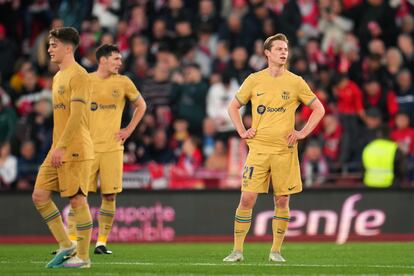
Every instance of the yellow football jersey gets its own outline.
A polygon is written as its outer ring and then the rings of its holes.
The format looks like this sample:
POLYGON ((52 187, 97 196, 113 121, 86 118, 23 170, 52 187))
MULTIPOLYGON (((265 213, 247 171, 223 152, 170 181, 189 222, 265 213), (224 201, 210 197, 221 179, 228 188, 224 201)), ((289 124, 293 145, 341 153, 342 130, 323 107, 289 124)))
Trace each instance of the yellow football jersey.
POLYGON ((309 105, 316 99, 316 97, 304 80, 300 77, 287 70, 281 75, 276 77, 272 77, 267 69, 251 74, 243 83, 236 95, 236 99, 243 105, 247 104, 250 99, 252 106, 252 128, 256 129, 256 136, 252 139, 247 139, 250 151, 266 153, 280 153, 289 151, 287 140, 287 136, 294 130, 295 118, 295 114, 296 110, 301 103, 309 105))
POLYGON ((80 119, 80 124, 76 131, 67 144, 64 156, 62 161, 80 161, 94 159, 94 154, 93 145, 89 130, 89 123, 88 108, 90 99, 91 89, 89 77, 85 69, 76 63, 65 69, 60 71, 54 76, 52 88, 53 114, 54 125, 53 130, 53 141, 52 146, 44 163, 51 166, 51 151, 55 149, 61 139, 71 112, 70 105, 72 101, 80 102, 84 104, 85 111, 80 119))
POLYGON ((140 93, 132 82, 128 77, 117 74, 111 75, 109 78, 105 79, 100 78, 96 73, 91 73, 90 76, 92 83, 92 96, 90 108, 91 128, 91 134, 94 145, 95 152, 107 152, 119 150, 123 150, 123 145, 116 138, 116 134, 120 129, 123 110, 127 99, 130 101, 135 101, 141 96, 140 93))

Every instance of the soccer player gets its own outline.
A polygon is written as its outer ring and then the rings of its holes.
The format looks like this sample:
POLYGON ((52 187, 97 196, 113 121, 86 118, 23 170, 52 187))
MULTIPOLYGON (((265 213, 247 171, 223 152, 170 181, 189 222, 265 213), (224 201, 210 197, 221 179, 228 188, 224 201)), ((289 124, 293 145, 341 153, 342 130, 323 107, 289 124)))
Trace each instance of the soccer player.
MULTIPOLYGON (((91 112, 90 117, 91 125, 90 129, 95 151, 95 158, 92 168, 92 172, 89 184, 89 191, 96 192, 97 188, 98 176, 99 176, 102 199, 100 210, 98 215, 99 231, 94 254, 112 254, 112 251, 108 250, 106 246, 107 240, 112 227, 116 208, 116 194, 122 192, 123 148, 123 144, 134 130, 144 115, 146 108, 146 103, 137 89, 129 78, 118 73, 122 64, 122 57, 119 48, 115 45, 103 44, 96 51, 96 58, 98 62, 98 67, 97 71, 89 75, 92 83, 92 95, 90 108, 91 112), (127 102, 132 102, 135 108, 133 116, 126 128, 120 129, 121 125, 121 119, 124 107, 127 102)), ((71 240, 76 240, 76 233, 74 225, 73 212, 69 211, 68 230, 71 240)))
POLYGON ((268 68, 252 74, 245 80, 228 108, 229 115, 241 138, 246 139, 249 149, 242 176, 241 198, 235 215, 234 228, 234 247, 232 253, 222 260, 226 262, 243 261, 243 244, 251 224, 252 211, 259 193, 267 193, 269 188, 269 180, 272 180, 275 208, 272 222, 273 236, 273 243, 269 257, 270 261, 281 262, 285 261, 281 254, 281 247, 289 221, 289 202, 290 194, 302 192, 302 187, 297 149, 297 141, 306 137, 315 127, 324 115, 324 110, 323 106, 303 79, 289 71, 285 67, 288 56, 288 40, 284 34, 276 34, 266 39, 264 43, 264 52, 268 61, 268 68), (306 104, 313 110, 308 122, 300 131, 294 130, 295 118, 295 112, 300 103, 306 104), (240 116, 239 109, 250 101, 252 105, 252 127, 246 130, 240 116))
POLYGON ((53 142, 51 148, 39 170, 32 196, 35 206, 47 224, 53 236, 60 245, 56 255, 46 266, 48 268, 69 267, 83 268, 90 267, 89 248, 92 230, 92 219, 87 200, 89 175, 94 157, 93 143, 89 131, 89 121, 87 109, 89 104, 91 89, 88 73, 74 60, 74 53, 79 43, 79 34, 74 28, 64 27, 51 30, 49 34, 49 46, 48 51, 52 61, 58 65, 59 70, 54 77, 52 90, 54 126, 53 131, 53 142), (65 230, 60 213, 51 198, 52 191, 60 192, 60 196, 69 198, 73 213, 78 240, 77 244, 71 241, 65 230), (73 258, 66 258, 73 255, 73 258))

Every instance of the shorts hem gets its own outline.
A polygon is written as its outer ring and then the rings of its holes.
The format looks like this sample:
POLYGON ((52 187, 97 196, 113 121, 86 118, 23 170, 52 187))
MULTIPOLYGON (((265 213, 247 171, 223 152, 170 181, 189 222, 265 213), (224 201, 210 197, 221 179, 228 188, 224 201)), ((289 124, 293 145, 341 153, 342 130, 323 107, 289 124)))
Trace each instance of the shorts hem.
POLYGON ((267 194, 270 192, 266 191, 259 191, 251 190, 241 189, 241 192, 250 192, 260 194, 267 194))
POLYGON ((286 192, 280 193, 274 192, 273 194, 277 196, 290 195, 301 193, 303 190, 301 190, 299 191, 286 192))

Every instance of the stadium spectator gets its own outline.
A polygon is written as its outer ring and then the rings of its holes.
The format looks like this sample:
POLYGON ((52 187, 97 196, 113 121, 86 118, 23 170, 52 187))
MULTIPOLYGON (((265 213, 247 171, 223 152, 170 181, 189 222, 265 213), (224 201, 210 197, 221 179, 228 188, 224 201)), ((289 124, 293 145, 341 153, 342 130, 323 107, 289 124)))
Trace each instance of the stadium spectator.
POLYGON ((320 186, 325 183, 327 177, 329 173, 329 168, 328 163, 323 154, 321 145, 318 141, 314 140, 309 142, 306 146, 306 148, 302 159, 301 170, 303 182, 305 187, 315 187, 320 186))
POLYGON ((389 48, 388 48, 385 54, 386 76, 385 82, 388 88, 395 91, 396 87, 396 85, 395 80, 398 73, 401 69, 403 64, 403 58, 401 53, 397 48, 393 47, 389 48))
POLYGON ((37 172, 41 162, 39 159, 37 159, 35 144, 31 141, 26 141, 21 144, 20 150, 20 156, 17 161, 17 169, 18 171, 17 176, 18 180, 15 187, 19 190, 32 190, 34 186, 35 181, 37 172))
POLYGON ((359 124, 359 119, 364 119, 365 115, 364 111, 362 93, 357 84, 350 80, 346 75, 341 74, 335 82, 334 87, 334 95, 337 100, 337 108, 340 120, 340 123, 343 128, 343 134, 342 138, 340 160, 343 165, 349 162, 353 162, 358 155, 358 148, 355 141, 358 141, 360 129, 359 124))
POLYGON ((373 108, 375 108, 381 112, 381 116, 384 122, 392 125, 394 122, 394 118, 398 110, 398 104, 395 93, 385 87, 381 87, 380 81, 374 78, 372 78, 363 83, 364 97, 364 108, 367 110, 373 108))
POLYGON ((341 51, 346 32, 352 31, 353 26, 353 22, 349 19, 345 17, 341 16, 342 5, 340 0, 334 0, 330 1, 329 0, 325 1, 321 1, 321 3, 325 2, 325 6, 319 5, 320 13, 320 18, 318 22, 318 28, 321 33, 322 37, 321 48, 325 53, 336 53, 341 51))
POLYGON ((194 177, 197 170, 202 164, 202 155, 201 151, 198 146, 199 143, 196 137, 189 136, 183 143, 182 147, 182 151, 178 159, 177 164, 172 167, 170 171, 171 177, 170 181, 169 188, 174 189, 187 189, 202 188, 203 184, 198 179, 194 177))
POLYGON ((153 135, 153 142, 150 148, 149 153, 150 159, 158 164, 166 165, 167 164, 171 164, 175 163, 175 158, 174 151, 170 148, 169 148, 167 135, 164 129, 157 129, 153 135))
POLYGON ((397 81, 396 97, 399 107, 399 111, 405 112, 410 115, 410 119, 413 120, 414 118, 414 86, 412 82, 412 74, 407 69, 403 69, 398 73, 396 83, 397 81))
POLYGON ((158 127, 167 127, 171 124, 172 120, 172 114, 170 106, 170 101, 172 90, 173 85, 170 79, 169 74, 169 70, 166 64, 161 63, 157 63, 154 67, 152 71, 152 75, 144 80, 142 84, 142 94, 147 103, 148 108, 146 113, 150 113, 155 116, 158 127))
POLYGON ((228 157, 226 148, 225 143, 221 140, 217 140, 214 145, 214 147, 213 151, 210 156, 206 159, 205 164, 205 168, 210 170, 219 171, 227 171, 228 163, 228 157))
POLYGON ((221 76, 221 81, 210 86, 207 97, 207 115, 213 120, 218 133, 222 138, 227 139, 228 135, 229 136, 235 133, 235 129, 226 110, 227 107, 231 101, 234 97, 236 93, 239 88, 239 86, 236 80, 231 78, 230 74, 224 72, 221 76))
POLYGON ((10 141, 13 136, 15 132, 17 119, 17 116, 13 108, 8 107, 3 104, 4 98, 0 96, 0 144, 2 144, 8 141, 10 141))
POLYGON ((323 149, 323 153, 330 165, 330 171, 337 171, 340 167, 339 160, 341 140, 342 138, 343 132, 342 128, 339 123, 339 119, 335 115, 331 114, 327 114, 323 120, 323 142, 324 140, 323 149))
POLYGON ((255 71, 258 71, 264 69, 266 66, 266 59, 264 55, 263 43, 264 41, 260 39, 259 39, 254 42, 254 50, 253 55, 250 56, 248 63, 251 68, 255 71))
POLYGON ((195 64, 189 64, 184 69, 184 84, 179 84, 174 86, 171 96, 171 102, 173 110, 174 118, 181 118, 186 120, 189 124, 189 132, 201 138, 202 128, 202 122, 206 115, 206 101, 208 85, 202 78, 199 66, 195 64))
POLYGON ((204 119, 203 123, 203 127, 202 148, 202 153, 204 158, 206 158, 210 156, 214 151, 215 144, 217 137, 216 127, 213 119, 212 119, 208 117, 204 119))
POLYGON ((414 37, 412 37, 406 34, 400 34, 398 38, 398 44, 397 42, 398 47, 401 51, 402 56, 403 60, 403 67, 404 67, 408 68, 411 72, 412 75, 414 72, 414 50, 413 39, 414 37))
POLYGON ((6 79, 6 80, 10 78, 13 72, 12 71, 13 67, 11 66, 15 61, 18 56, 18 50, 17 46, 14 41, 8 38, 6 34, 6 29, 4 25, 0 23, 0 71, 2 79, 6 79))
POLYGON ((9 142, 5 142, 0 144, 0 185, 1 189, 11 189, 16 179, 17 175, 17 158, 13 155, 11 154, 11 150, 9 142))
POLYGON ((414 129, 410 125, 410 116, 406 113, 401 112, 397 114, 395 122, 395 129, 392 131, 390 136, 392 140, 396 142, 401 152, 406 156, 409 161, 410 179, 412 182, 414 179, 414 129))
POLYGON ((238 46, 234 48, 231 54, 231 59, 226 70, 228 71, 231 77, 236 79, 240 85, 251 72, 252 74, 252 70, 248 64, 248 54, 246 48, 238 46))

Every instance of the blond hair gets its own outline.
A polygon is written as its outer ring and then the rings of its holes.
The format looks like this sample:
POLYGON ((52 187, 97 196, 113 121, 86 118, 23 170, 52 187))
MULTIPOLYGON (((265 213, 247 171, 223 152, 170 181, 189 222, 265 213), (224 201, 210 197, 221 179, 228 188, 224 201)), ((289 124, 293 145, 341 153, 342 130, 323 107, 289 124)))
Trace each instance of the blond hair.
POLYGON ((279 40, 286 42, 288 44, 289 40, 288 42, 287 36, 281 33, 278 33, 274 35, 267 38, 264 43, 264 50, 269 50, 270 52, 273 43, 274 41, 279 40))

